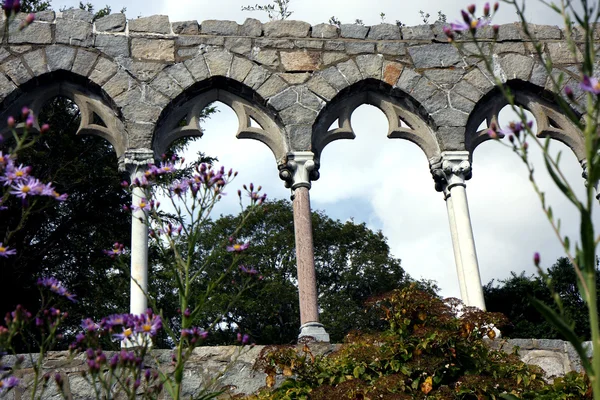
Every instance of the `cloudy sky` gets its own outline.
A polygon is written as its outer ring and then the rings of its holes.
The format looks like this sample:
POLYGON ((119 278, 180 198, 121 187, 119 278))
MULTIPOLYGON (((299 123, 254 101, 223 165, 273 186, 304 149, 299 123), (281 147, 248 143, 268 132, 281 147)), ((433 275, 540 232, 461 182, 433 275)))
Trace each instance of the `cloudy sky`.
MULTIPOLYGON (((444 296, 459 296, 445 204, 441 194, 435 192, 425 156, 414 144, 405 141, 387 139, 387 121, 383 113, 371 106, 361 106, 354 114, 351 120, 358 138, 334 142, 325 148, 321 161, 321 179, 313 183, 311 192, 313 208, 323 210, 332 217, 343 221, 353 219, 385 233, 394 256, 401 258, 403 267, 414 277, 437 280, 444 296)), ((509 149, 490 141, 477 148, 474 154, 473 177, 466 185, 483 283, 508 277, 511 271, 534 273, 532 256, 535 251, 541 252, 543 265, 548 268, 563 252, 558 241, 550 229, 528 180, 525 168, 509 149)), ((208 154, 217 156, 224 165, 241 171, 237 184, 253 182, 264 187, 270 198, 289 198, 289 194, 278 177, 275 160, 266 146, 253 140, 236 140, 237 120, 232 110, 221 105, 219 114, 205 123, 205 135, 198 143, 198 148, 208 154)), ((448 21, 459 19, 459 10, 467 4, 457 0, 422 0, 417 2, 402 0, 291 0, 292 18, 316 24, 335 16, 343 22, 351 22, 360 17, 367 25, 380 23, 380 13, 385 13, 387 23, 399 20, 408 25, 420 25, 420 10, 431 14, 430 22, 435 21, 438 10, 448 15, 448 21)), ((228 19, 242 23, 247 16, 267 20, 265 14, 242 12, 241 7, 249 4, 242 0, 199 1, 195 0, 130 0, 126 2, 111 0, 108 4, 116 11, 126 4, 128 17, 168 14, 171 21, 186 20, 228 19)), ((553 188, 539 161, 538 177, 556 214, 560 215, 565 234, 577 237, 578 213, 553 188)), ((526 16, 534 23, 560 24, 560 18, 537 0, 527 0, 526 16)), ((562 165, 573 185, 584 189, 580 166, 575 158, 565 146, 557 143, 553 149, 564 153, 562 165)), ((515 12, 503 4, 495 23, 507 23, 515 20, 515 12)), ((233 189, 232 194, 218 211, 224 213, 237 212, 233 189)), ((75 3, 54 0, 54 8, 75 3)), ((540 161, 540 152, 533 148, 532 155, 540 161)), ((480 10, 484 2, 477 2, 480 10)))

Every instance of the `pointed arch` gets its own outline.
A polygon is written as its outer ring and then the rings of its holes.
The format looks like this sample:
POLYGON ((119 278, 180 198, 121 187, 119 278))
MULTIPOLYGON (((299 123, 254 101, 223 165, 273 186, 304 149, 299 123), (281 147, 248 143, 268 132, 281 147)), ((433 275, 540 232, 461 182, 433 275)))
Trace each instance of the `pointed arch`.
POLYGON ((344 89, 335 96, 319 114, 313 127, 312 144, 312 149, 315 154, 320 155, 326 145, 336 140, 343 139, 354 139, 355 135, 351 123, 351 115, 360 105, 367 104, 379 108, 386 116, 389 124, 388 137, 408 140, 416 144, 426 155, 429 160, 440 156, 440 149, 434 131, 435 124, 424 107, 411 97, 399 89, 380 81, 373 79, 366 79, 344 89), (338 127, 331 128, 338 120, 338 127))
MULTIPOLYGON (((569 147, 574 153, 579 161, 585 160, 585 145, 583 136, 578 128, 560 108, 555 99, 556 94, 528 82, 513 80, 506 83, 515 97, 515 104, 529 110, 536 120, 538 131, 536 135, 540 138, 549 138, 560 141, 569 147)), ((478 145, 490 139, 486 129, 479 130, 481 123, 485 121, 489 127, 492 122, 498 124, 498 114, 505 106, 509 104, 498 88, 493 88, 476 105, 468 120, 465 133, 465 148, 472 153, 478 145)), ((572 113, 578 118, 582 117, 580 113, 571 108, 572 113)))
MULTIPOLYGON (((38 76, 21 85, 2 102, 0 116, 0 132, 7 132, 6 120, 10 116, 20 115, 22 107, 27 107, 32 110, 34 117, 33 130, 39 132, 41 123, 38 119, 41 110, 48 101, 57 96, 63 96, 74 102, 80 110, 81 116, 81 122, 76 134, 97 135, 109 141, 114 148, 118 158, 124 153, 128 145, 128 138, 125 127, 118 109, 111 98, 97 85, 86 78, 68 71, 58 71, 38 76)), ((24 129, 24 124, 17 124, 17 129, 24 129)))
POLYGON ((289 148, 283 125, 276 115, 265 106, 265 101, 252 89, 240 83, 227 78, 219 77, 214 77, 197 83, 182 93, 165 108, 159 118, 153 138, 152 148, 156 154, 163 154, 174 140, 187 136, 193 136, 202 137, 203 131, 199 124, 199 116, 201 111, 212 102, 219 101, 232 108, 238 118, 239 126, 235 137, 258 140, 268 146, 273 153, 278 163, 283 163, 289 148))

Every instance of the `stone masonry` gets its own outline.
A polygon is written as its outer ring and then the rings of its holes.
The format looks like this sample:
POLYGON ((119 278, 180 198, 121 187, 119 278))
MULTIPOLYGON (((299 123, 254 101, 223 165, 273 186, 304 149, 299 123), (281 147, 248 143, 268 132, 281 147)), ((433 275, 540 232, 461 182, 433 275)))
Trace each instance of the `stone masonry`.
MULTIPOLYGON (((266 386, 266 375, 255 364, 265 346, 244 347, 232 346, 216 346, 195 348, 185 370, 182 392, 183 397, 196 396, 204 388, 219 389, 228 389, 219 399, 229 399, 238 394, 251 394, 266 386)), ((569 343, 558 340, 512 339, 489 341, 490 346, 509 352, 518 351, 522 361, 539 366, 545 371, 548 381, 572 371, 581 372, 581 365, 577 354, 569 343)), ((85 354, 73 358, 69 357, 68 352, 50 352, 43 366, 43 373, 61 374, 65 383, 65 391, 68 399, 94 399, 92 387, 81 374, 87 368, 85 354)), ((172 354, 171 350, 154 350, 145 363, 150 366, 168 370, 172 354)), ((26 386, 21 386, 0 398, 10 400, 19 400, 31 397, 30 389, 26 386)), ((309 348, 314 355, 326 355, 337 349, 340 345, 312 343, 309 348)), ((23 382, 32 382, 32 362, 26 354, 20 371, 15 374, 24 378, 23 382)), ((48 387, 41 399, 57 399, 62 398, 52 378, 48 387)), ((14 365, 15 356, 6 356, 1 360, 5 366, 14 365)), ((285 377, 277 376, 276 385, 280 385, 285 377)), ((38 359, 33 355, 33 362, 38 359)), ((591 347, 588 341, 585 346, 591 347)), ((163 394, 160 398, 168 398, 163 394)))
MULTIPOLYGON (((81 132, 102 135, 113 144, 119 156, 132 149, 146 148, 161 152, 179 135, 201 135, 193 112, 199 104, 219 100, 233 107, 240 118, 239 136, 257 139, 269 145, 281 168, 288 152, 312 151, 318 159, 323 147, 333 140, 354 136, 348 119, 355 107, 366 103, 381 107, 390 121, 390 137, 408 139, 420 146, 433 164, 443 151, 465 150, 471 152, 484 138, 476 129, 483 120, 492 118, 498 105, 494 100, 494 84, 468 44, 461 52, 447 41, 440 24, 400 28, 393 24, 382 24, 370 27, 352 24, 337 26, 286 20, 263 23, 250 17, 241 25, 232 21, 170 22, 167 16, 158 15, 128 20, 124 14, 112 14, 94 21, 91 14, 81 10, 68 10, 61 13, 40 12, 35 22, 23 31, 18 31, 19 19, 12 22, 0 49, 0 97, 4 117, 24 105, 39 107, 51 97, 60 94, 70 97, 90 115, 96 114, 105 126, 95 125, 93 119, 83 120, 81 132), (261 128, 250 128, 248 119, 254 119, 261 128), (185 118, 187 125, 182 130, 180 124, 185 118)), ((504 81, 520 83, 522 103, 540 103, 536 118, 553 107, 544 100, 544 90, 551 90, 550 80, 519 25, 501 25, 497 44, 484 43, 484 52, 493 52, 494 73, 504 81)), ((575 79, 580 58, 570 56, 562 31, 556 26, 533 26, 533 32, 543 43, 544 57, 552 60, 556 73, 564 72, 566 85, 575 79)), ((569 143, 582 159, 579 138, 564 138, 567 127, 551 126, 546 132, 569 143)), ((493 38, 491 29, 484 29, 479 35, 485 40, 493 38)))

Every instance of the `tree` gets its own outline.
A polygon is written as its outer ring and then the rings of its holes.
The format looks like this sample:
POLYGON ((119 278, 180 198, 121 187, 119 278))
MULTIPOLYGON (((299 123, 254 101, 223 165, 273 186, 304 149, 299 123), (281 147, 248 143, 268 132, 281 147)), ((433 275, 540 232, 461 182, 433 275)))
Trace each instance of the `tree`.
MULTIPOLYGON (((334 342, 340 342, 348 332, 354 329, 369 330, 380 327, 381 320, 363 311, 365 301, 370 298, 406 285, 412 280, 401 267, 400 260, 391 256, 385 238, 381 232, 374 232, 362 224, 333 220, 320 211, 313 212, 314 246, 318 288, 320 294, 321 320, 334 342)), ((255 270, 264 278, 249 289, 230 307, 229 311, 209 340, 214 344, 233 343, 237 331, 249 333, 257 344, 291 343, 297 340, 299 324, 299 304, 296 283, 296 267, 293 219, 291 204, 283 200, 267 202, 247 223, 237 236, 239 240, 250 243, 244 261, 246 270, 255 270)), ((202 240, 206 257, 211 252, 211 258, 198 259, 198 263, 207 263, 211 266, 203 280, 208 282, 229 263, 231 254, 217 249, 214 244, 226 242, 239 221, 239 216, 222 216, 208 225, 202 240)), ((231 303, 240 283, 238 277, 234 277, 205 306, 203 317, 194 323, 203 327, 231 303)), ((175 294, 167 287, 157 287, 167 278, 159 276, 166 273, 158 264, 154 272, 159 278, 152 280, 161 306, 167 315, 174 315, 165 310, 173 307, 175 294)), ((204 284, 199 284, 197 290, 205 290, 204 284)))
MULTIPOLYGON (((537 276, 526 276, 524 271, 519 276, 513 272, 510 278, 499 281, 500 285, 495 286, 493 279, 484 288, 484 296, 488 311, 504 313, 511 323, 503 331, 503 335, 516 338, 532 338, 565 339, 537 310, 531 303, 531 297, 548 304, 554 304, 553 294, 541 277, 537 276)), ((584 301, 579 292, 576 282, 575 270, 567 258, 562 257, 551 267, 546 271, 552 290, 561 301, 565 318, 574 326, 575 333, 586 341, 590 339, 589 320, 584 301)), ((600 278, 597 278, 597 287, 600 287, 600 278)), ((554 307, 556 311, 560 311, 558 307, 554 307)))
MULTIPOLYGON (((69 100, 59 96, 49 102, 40 116, 40 121, 47 121, 52 127, 50 132, 41 136, 34 146, 29 148, 19 156, 18 162, 32 166, 35 176, 44 181, 52 181, 58 191, 69 195, 66 201, 57 205, 55 201, 35 204, 38 211, 30 214, 10 241, 17 250, 17 257, 0 259, 0 272, 3 282, 10 282, 0 294, 0 311, 4 313, 10 311, 19 303, 32 310, 37 309, 37 298, 36 279, 42 276, 55 276, 79 296, 80 301, 68 309, 71 316, 67 331, 71 331, 87 316, 96 318, 127 309, 129 281, 123 273, 113 268, 112 261, 101 251, 110 247, 114 241, 128 243, 130 232, 130 217, 122 208, 130 202, 130 197, 120 188, 121 176, 117 169, 117 158, 111 145, 100 137, 75 135, 80 122, 79 109, 69 100)), ((15 227, 20 219, 20 213, 3 211, 0 220, 0 238, 6 231, 15 227)), ((8 210, 19 210, 19 201, 13 201, 8 210)))

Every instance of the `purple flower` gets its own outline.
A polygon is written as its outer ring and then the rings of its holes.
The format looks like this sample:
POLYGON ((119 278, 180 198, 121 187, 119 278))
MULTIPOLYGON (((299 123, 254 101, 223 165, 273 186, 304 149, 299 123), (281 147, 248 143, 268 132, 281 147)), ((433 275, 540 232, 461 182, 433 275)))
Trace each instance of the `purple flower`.
POLYGON ((82 328, 88 332, 92 332, 96 331, 100 329, 100 326, 90 318, 83 319, 81 324, 82 328))
POLYGON ((157 171, 157 172, 159 175, 173 173, 176 169, 173 163, 169 162, 161 162, 160 166, 157 171))
POLYGON ((140 210, 146 211, 150 211, 151 210, 151 206, 150 202, 146 199, 145 198, 141 198, 138 204, 132 204, 131 208, 135 211, 140 210))
POLYGON ((47 288, 51 291, 61 296, 62 296, 75 303, 76 302, 75 295, 71 293, 63 286, 62 282, 59 281, 55 278, 51 277, 49 278, 40 278, 37 282, 38 286, 42 286, 47 288))
POLYGON ((6 169, 5 176, 0 176, 0 181, 4 182, 4 186, 8 186, 16 182, 24 180, 28 177, 32 167, 26 167, 21 164, 20 166, 16 167, 11 163, 8 163, 6 169))
POLYGON ((13 376, 10 376, 6 378, 1 380, 0 381, 0 393, 3 393, 7 391, 12 388, 16 387, 20 382, 21 381, 17 378, 13 376))
POLYGON ((532 128, 533 124, 533 121, 529 121, 525 124, 524 125, 521 121, 515 122, 514 121, 509 123, 510 124, 503 129, 499 132, 505 135, 509 135, 513 134, 518 137, 520 134, 522 132, 532 128))
POLYGON ((171 193, 176 195, 176 196, 180 197, 187 191, 190 186, 189 187, 189 182, 186 180, 182 181, 177 181, 173 183, 169 189, 171 193))
POLYGON ((253 267, 247 267, 243 265, 240 265, 239 268, 242 272, 250 275, 254 275, 258 274, 258 271, 253 267))
POLYGON ((0 257, 4 257, 6 258, 9 256, 17 254, 15 249, 10 249, 10 248, 6 246, 5 247, 1 241, 0 243, 0 257))
POLYGON ((474 31, 485 26, 489 25, 490 21, 486 19, 470 19, 470 21, 458 22, 451 23, 451 29, 456 32, 460 32, 469 31, 469 30, 474 31))
POLYGON ((37 192, 42 184, 36 179, 32 177, 28 177, 27 179, 16 182, 10 187, 13 189, 10 193, 20 198, 25 199, 29 194, 29 196, 37 194, 37 192))
POLYGON ((597 78, 585 76, 585 74, 580 85, 580 88, 584 91, 591 93, 595 95, 599 95, 600 93, 600 83, 597 78))
POLYGON ((112 249, 108 250, 103 250, 104 253, 112 258, 114 258, 123 254, 124 252, 124 245, 117 242, 115 242, 112 249))
POLYGON ((249 243, 236 243, 229 246, 227 246, 226 249, 229 252, 240 253, 245 250, 249 247, 249 243))
POLYGON ((205 340, 208 336, 208 332, 201 329, 202 328, 195 327, 191 327, 193 328, 183 329, 181 331, 181 336, 184 337, 189 337, 191 342, 192 341, 200 339, 205 340))
POLYGON ((121 333, 115 334, 112 336, 115 338, 121 340, 119 341, 124 341, 130 339, 130 338, 133 334, 133 332, 132 328, 125 328, 121 333))
POLYGON ((162 321, 160 315, 153 315, 152 311, 148 310, 144 315, 140 316, 136 322, 135 328, 135 332, 138 333, 149 335, 150 337, 154 337, 162 327, 162 321))

